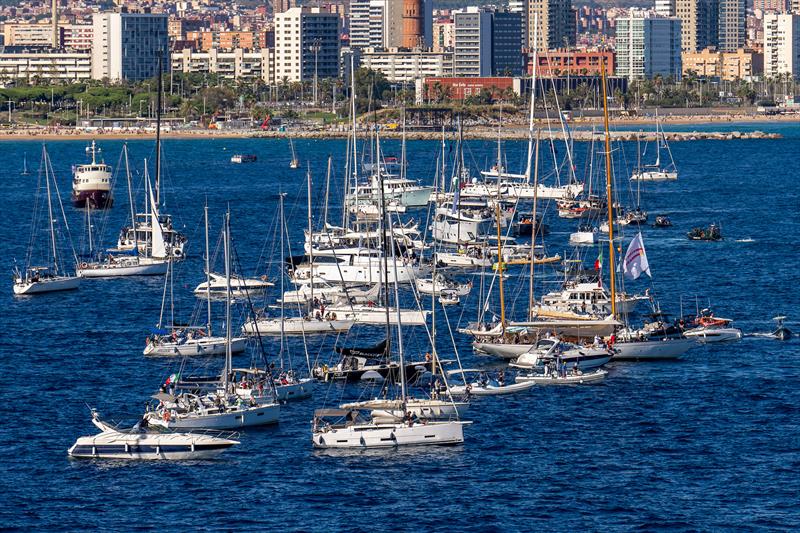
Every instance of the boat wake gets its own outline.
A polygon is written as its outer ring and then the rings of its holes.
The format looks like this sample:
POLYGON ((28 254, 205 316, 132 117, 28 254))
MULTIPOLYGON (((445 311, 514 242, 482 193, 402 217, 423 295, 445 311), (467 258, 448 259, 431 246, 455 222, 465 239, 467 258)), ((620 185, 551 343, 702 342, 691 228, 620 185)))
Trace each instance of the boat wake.
POLYGON ((747 237, 749 238, 740 239, 736 239, 735 243, 736 242, 743 243, 751 243, 755 242, 755 240, 751 238, 747 237))

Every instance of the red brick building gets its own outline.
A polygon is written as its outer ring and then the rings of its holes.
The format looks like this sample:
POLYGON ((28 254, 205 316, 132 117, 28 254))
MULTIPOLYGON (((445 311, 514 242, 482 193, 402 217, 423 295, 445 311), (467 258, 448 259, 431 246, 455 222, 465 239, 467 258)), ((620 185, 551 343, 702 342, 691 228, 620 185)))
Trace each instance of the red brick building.
MULTIPOLYGON (((538 61, 537 74, 544 77, 558 76, 575 75, 600 75, 601 69, 601 61, 605 61, 607 74, 610 75, 614 73, 615 62, 614 52, 608 51, 598 51, 558 49, 537 54, 538 61)), ((528 74, 533 72, 532 56, 528 63, 528 74)))

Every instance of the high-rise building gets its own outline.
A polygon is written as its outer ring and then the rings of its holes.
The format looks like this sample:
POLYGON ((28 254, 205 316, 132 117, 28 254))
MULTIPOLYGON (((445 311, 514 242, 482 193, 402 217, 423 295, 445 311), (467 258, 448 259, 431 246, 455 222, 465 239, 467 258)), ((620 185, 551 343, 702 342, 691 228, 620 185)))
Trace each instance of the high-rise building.
POLYGON ((800 77, 800 15, 790 14, 765 14, 764 19, 764 74, 766 78, 775 78, 781 75, 788 74, 795 78, 800 77))
POLYGON ((753 0, 753 6, 754 10, 759 10, 763 12, 785 13, 787 10, 787 0, 753 0))
POLYGON ((571 0, 528 0, 528 13, 527 17, 528 29, 528 42, 532 48, 534 41, 534 26, 536 26, 536 46, 539 52, 575 44, 575 12, 572 8, 571 0))
POLYGON ((719 0, 719 17, 718 40, 718 49, 725 52, 733 52, 745 45, 746 29, 746 9, 745 0, 719 0))
POLYGON ((349 23, 349 43, 351 48, 365 48, 371 46, 370 39, 370 0, 350 0, 349 23))
POLYGON ((275 16, 275 40, 274 69, 276 82, 286 80, 295 82, 313 80, 316 74, 319 78, 339 76, 339 18, 337 14, 323 11, 319 8, 302 8, 296 7, 275 16))
POLYGON ((523 72, 524 64, 522 51, 523 45, 523 18, 521 13, 499 10, 492 13, 492 76, 520 76, 523 72))
POLYGON ((170 65, 167 15, 131 13, 96 13, 93 17, 92 79, 127 80, 140 80, 157 76, 160 58, 163 71, 168 71, 170 65))
POLYGON ((455 77, 481 77, 490 76, 492 71, 492 12, 475 7, 469 7, 464 10, 454 13, 455 32, 454 37, 454 52, 453 69, 455 77))
POLYGON ((668 76, 680 79, 681 73, 681 20, 675 17, 653 17, 646 13, 631 11, 628 16, 616 18, 616 74, 630 80, 653 77, 657 75, 668 76))
POLYGON ((431 47, 433 38, 432 31, 432 0, 351 0, 350 9, 350 45, 354 48, 364 48, 369 47, 377 49, 431 47))
POLYGON ((661 16, 672 17, 676 15, 675 11, 676 9, 676 0, 655 0, 655 13, 661 16))
POLYGON ((528 0, 509 0, 508 5, 508 11, 516 13, 520 13, 522 17, 523 35, 523 47, 528 48, 528 0))
POLYGON ((682 50, 689 52, 698 51, 708 47, 714 47, 718 46, 720 0, 675 0, 675 15, 681 20, 682 36, 682 50))

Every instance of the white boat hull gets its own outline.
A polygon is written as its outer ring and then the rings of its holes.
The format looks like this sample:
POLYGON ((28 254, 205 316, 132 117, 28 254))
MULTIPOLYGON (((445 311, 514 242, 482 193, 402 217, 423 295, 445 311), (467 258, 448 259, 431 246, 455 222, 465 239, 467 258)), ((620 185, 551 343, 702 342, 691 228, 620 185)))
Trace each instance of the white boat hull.
POLYGON ((591 245, 597 242, 595 232, 582 232, 575 232, 570 234, 569 243, 575 245, 591 245))
MULTIPOLYGON (((513 383, 502 386, 497 386, 490 384, 486 386, 482 386, 478 383, 472 383, 470 386, 469 394, 475 396, 493 396, 514 394, 528 390, 536 385, 532 382, 530 383, 513 383)), ((457 385, 448 387, 452 395, 463 395, 467 394, 467 386, 463 385, 457 385)))
POLYGON ((566 376, 535 374, 515 377, 518 383, 532 383, 536 385, 574 385, 596 383, 604 380, 608 373, 606 370, 597 370, 591 373, 573 374, 567 374, 566 376))
POLYGON ((127 433, 112 431, 105 431, 97 435, 80 437, 68 451, 68 455, 73 458, 133 460, 186 460, 211 459, 239 442, 202 435, 142 433, 127 433))
POLYGON ((211 429, 222 430, 273 424, 278 423, 280 411, 280 405, 276 403, 262 404, 253 407, 244 407, 239 410, 228 411, 223 413, 192 413, 185 416, 171 416, 169 420, 157 419, 151 419, 152 424, 174 429, 211 429))
POLYGON ((161 275, 166 274, 168 267, 168 261, 156 261, 145 263, 113 266, 105 263, 92 265, 91 263, 85 267, 80 266, 77 272, 79 277, 90 278, 125 277, 130 276, 161 275))
POLYGON ((659 171, 646 171, 642 172, 634 172, 631 177, 631 181, 674 181, 678 179, 677 172, 659 171))
MULTIPOLYGON (((225 355, 226 351, 226 341, 225 337, 205 337, 203 338, 186 340, 185 342, 169 342, 149 343, 144 350, 143 354, 147 356, 198 356, 225 355)), ((242 337, 234 337, 231 341, 231 349, 232 353, 239 353, 244 352, 247 346, 247 339, 242 337)))
POLYGON ((740 340, 742 337, 742 331, 737 328, 699 328, 694 330, 685 331, 684 334, 686 337, 694 339, 698 342, 703 344, 727 342, 734 342, 740 340))
MULTIPOLYGON (((362 325, 378 325, 382 326, 386 325, 387 315, 385 307, 354 306, 352 307, 332 307, 328 308, 329 312, 336 313, 337 317, 343 318, 362 325)), ((430 311, 408 310, 400 310, 400 315, 399 320, 402 326, 422 326, 426 324, 428 316, 430 315, 430 311)), ((388 320, 391 325, 398 325, 398 314, 396 310, 390 308, 388 320)))
POLYGON ((80 277, 63 276, 63 277, 46 278, 39 281, 33 281, 20 283, 15 282, 13 286, 13 292, 17 295, 26 295, 78 289, 80 284, 80 277))
POLYGON ((256 321, 248 321, 242 327, 242 333, 248 335, 267 335, 271 336, 280 335, 310 335, 332 333, 346 332, 350 330, 355 322, 354 320, 339 314, 337 310, 337 316, 342 316, 342 319, 331 320, 305 319, 297 317, 282 320, 278 319, 263 319, 256 321))
POLYGON ((616 361, 621 360, 650 360, 677 359, 697 344, 694 339, 686 338, 679 339, 667 338, 669 339, 638 341, 618 341, 613 347, 615 353, 612 359, 616 361))
POLYGON ((313 432, 312 438, 314 448, 333 449, 389 448, 403 446, 430 445, 452 445, 464 443, 463 422, 430 422, 428 423, 416 423, 410 426, 406 424, 392 424, 380 425, 366 424, 313 432))
POLYGON ((282 402, 294 401, 312 397, 311 379, 305 379, 298 382, 285 385, 276 385, 276 392, 277 400, 282 402))
POLYGON ((447 253, 439 252, 435 254, 436 261, 446 266, 450 266, 466 268, 486 268, 491 267, 493 262, 491 258, 477 258, 455 253, 447 253))

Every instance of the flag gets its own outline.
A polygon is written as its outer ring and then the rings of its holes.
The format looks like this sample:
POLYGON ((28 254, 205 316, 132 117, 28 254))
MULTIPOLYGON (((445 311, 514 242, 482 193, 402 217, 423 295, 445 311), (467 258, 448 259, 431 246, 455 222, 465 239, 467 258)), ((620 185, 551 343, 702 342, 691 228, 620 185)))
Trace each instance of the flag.
POLYGON ((598 271, 602 270, 603 258, 603 253, 602 248, 601 248, 598 256, 594 264, 594 269, 598 271))
POLYGON ((644 246, 641 232, 640 231, 631 242, 628 248, 623 261, 623 273, 627 279, 638 279, 643 272, 652 278, 644 246))
POLYGON ((179 374, 174 374, 173 372, 167 379, 165 383, 165 385, 169 385, 172 383, 176 383, 179 379, 179 374))

